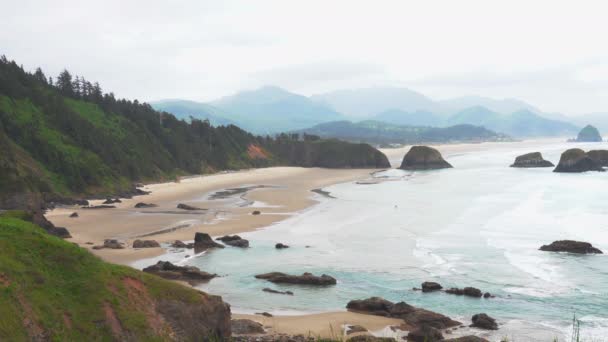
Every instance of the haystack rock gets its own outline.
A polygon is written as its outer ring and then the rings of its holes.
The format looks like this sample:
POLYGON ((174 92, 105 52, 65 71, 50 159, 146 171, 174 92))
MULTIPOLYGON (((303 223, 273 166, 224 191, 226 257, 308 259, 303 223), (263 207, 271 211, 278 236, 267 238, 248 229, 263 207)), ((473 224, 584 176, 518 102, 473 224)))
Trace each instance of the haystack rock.
POLYGON ((540 251, 563 252, 573 253, 580 254, 602 254, 602 251, 597 248, 593 247, 590 243, 570 240, 559 240, 552 243, 548 245, 544 245, 540 247, 540 251))
POLYGON ((586 154, 583 150, 576 148, 570 149, 562 153, 560 160, 557 166, 554 170, 554 172, 577 173, 589 171, 604 171, 600 164, 586 154))
POLYGON ((602 140, 601 134, 599 132, 597 128, 591 125, 587 125, 579 132, 577 137, 576 140, 578 142, 601 142, 602 140))
POLYGON ((543 159, 541 152, 532 152, 516 157, 515 162, 510 167, 523 168, 527 168, 548 167, 552 167, 555 165, 549 161, 543 159))
POLYGON ((439 151, 433 148, 426 146, 413 146, 404 157, 401 166, 398 168, 405 170, 430 170, 448 168, 452 168, 452 165, 445 161, 439 151))

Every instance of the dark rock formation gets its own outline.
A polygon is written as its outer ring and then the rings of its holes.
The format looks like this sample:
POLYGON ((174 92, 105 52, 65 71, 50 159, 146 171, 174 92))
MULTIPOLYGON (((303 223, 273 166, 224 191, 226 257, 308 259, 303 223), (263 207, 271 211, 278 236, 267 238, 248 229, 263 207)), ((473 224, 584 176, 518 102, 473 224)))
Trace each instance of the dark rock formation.
POLYGON ((480 313, 473 316, 472 317, 472 322, 471 327, 476 327, 481 329, 490 330, 497 330, 498 326, 494 318, 491 317, 484 313, 480 313))
POLYGON ((218 275, 212 274, 202 271, 198 268, 193 266, 178 266, 166 261, 158 261, 157 264, 149 266, 143 269, 144 272, 150 273, 168 279, 185 281, 193 285, 199 283, 208 281, 218 275))
POLYGON ((116 249, 122 249, 124 248, 124 244, 115 239, 106 239, 103 244, 103 248, 116 249))
POLYGON ((223 248, 225 247, 221 244, 214 242, 211 237, 206 233, 202 233, 198 232, 195 234, 194 245, 195 253, 199 253, 206 250, 210 248, 223 248))
POLYGON ((560 160, 557 166, 554 170, 554 172, 565 172, 574 173, 590 171, 603 171, 603 168, 593 159, 588 156, 584 151, 580 149, 574 148, 575 149, 570 149, 562 153, 560 160))
POLYGON ((414 307, 404 302, 394 303, 379 297, 373 297, 363 300, 352 300, 347 305, 347 309, 351 311, 381 316, 403 319, 407 324, 418 327, 426 325, 438 329, 443 329, 460 325, 461 323, 453 320, 446 316, 434 312, 419 308, 414 307))
POLYGON ((278 249, 284 249, 289 248, 289 246, 282 243, 277 243, 276 245, 275 243, 275 248, 278 249))
POLYGON ((442 341, 444 342, 489 342, 487 339, 476 336, 470 335, 466 336, 464 336, 456 338, 446 339, 442 341))
POLYGON ((156 248, 160 247, 160 245, 157 241, 153 240, 141 240, 137 239, 139 240, 135 240, 132 245, 133 248, 156 248))
POLYGON ((221 241, 226 244, 235 247, 245 248, 249 247, 249 241, 245 239, 243 239, 239 236, 238 235, 234 235, 230 236, 231 235, 228 235, 215 239, 221 241))
POLYGON ((291 291, 280 291, 268 288, 264 288, 262 291, 275 294, 293 295, 295 294, 291 291))
POLYGON ((587 153, 588 158, 589 157, 596 162, 599 166, 608 167, 608 150, 592 150, 588 152, 587 153))
POLYGON ((84 206, 80 208, 82 209, 109 209, 116 208, 116 206, 112 205, 98 205, 94 206, 84 206))
POLYGON ((152 203, 148 203, 140 202, 136 204, 135 204, 134 208, 153 208, 159 206, 157 205, 152 203))
POLYGON ((448 168, 452 168, 452 165, 445 161, 438 150, 427 146, 413 146, 404 157, 401 166, 398 168, 405 170, 428 170, 448 168))
POLYGON ((259 312, 254 314, 259 315, 261 315, 267 317, 273 317, 273 315, 267 312, 259 312))
POLYGON ((443 336, 439 330, 427 325, 419 327, 410 331, 407 337, 407 341, 420 342, 435 342, 443 340, 443 336))
POLYGON ((106 204, 122 203, 122 201, 121 200, 117 198, 113 199, 112 198, 108 198, 101 204, 104 204, 108 205, 106 204))
POLYGON ((79 217, 79 214, 77 212, 73 212, 69 217, 71 218, 75 218, 79 217))
POLYGON ((231 329, 233 334, 240 335, 265 334, 265 331, 263 325, 259 323, 252 320, 246 319, 233 319, 231 322, 231 329))
POLYGON ((487 299, 488 298, 492 298, 496 297, 488 292, 485 292, 483 296, 483 297, 487 299))
POLYGON ((192 206, 185 204, 181 203, 177 205, 178 210, 179 209, 192 211, 199 210, 205 210, 205 209, 192 206))
POLYGON ((177 248, 193 248, 194 246, 194 244, 193 243, 187 244, 180 240, 175 240, 170 246, 170 247, 177 248))
POLYGON ((578 142, 601 142, 602 138, 597 128, 593 126, 590 125, 586 125, 578 134, 576 140, 578 142))
POLYGON ((252 215, 259 215, 262 213, 258 210, 254 210, 252 213, 252 215))
POLYGON ((540 251, 561 252, 566 252, 580 254, 602 254, 602 251, 592 246, 590 243, 570 240, 558 240, 560 241, 555 241, 548 245, 544 245, 540 247, 540 251))
POLYGON ((532 152, 516 157, 515 162, 510 167, 523 168, 527 168, 548 167, 552 167, 555 165, 549 161, 543 159, 541 152, 532 152))
POLYGON ((421 285, 422 292, 429 292, 438 291, 442 289, 442 286, 438 283, 434 282, 430 282, 426 281, 428 282, 423 282, 421 285))
POLYGON ((336 279, 328 275, 324 274, 320 276, 316 276, 310 273, 304 273, 301 275, 289 275, 284 273, 278 272, 270 272, 272 273, 260 274, 255 276, 255 278, 267 280, 274 283, 298 284, 303 285, 318 285, 316 286, 334 285, 337 283, 336 279))
POLYGON ((479 298, 483 295, 482 291, 476 288, 472 287, 465 287, 464 289, 454 288, 447 289, 445 292, 449 294, 462 295, 479 298))

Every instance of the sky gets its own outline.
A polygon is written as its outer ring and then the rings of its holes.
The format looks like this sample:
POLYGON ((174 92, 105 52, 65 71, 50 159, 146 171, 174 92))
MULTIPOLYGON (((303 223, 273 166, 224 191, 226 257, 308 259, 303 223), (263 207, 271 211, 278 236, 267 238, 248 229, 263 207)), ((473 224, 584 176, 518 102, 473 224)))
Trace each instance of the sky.
POLYGON ((143 101, 177 98, 207 101, 242 90, 273 84, 305 96, 340 89, 388 86, 406 87, 436 99, 475 95, 497 98, 517 98, 528 102, 547 112, 559 112, 570 115, 594 112, 608 112, 608 1, 515 0, 505 1, 478 0, 370 1, 236 1, 166 0, 128 1, 0 0, 0 53, 32 70, 39 65, 49 75, 55 75, 65 68, 92 81, 99 81, 105 90, 112 91, 118 96, 143 101))

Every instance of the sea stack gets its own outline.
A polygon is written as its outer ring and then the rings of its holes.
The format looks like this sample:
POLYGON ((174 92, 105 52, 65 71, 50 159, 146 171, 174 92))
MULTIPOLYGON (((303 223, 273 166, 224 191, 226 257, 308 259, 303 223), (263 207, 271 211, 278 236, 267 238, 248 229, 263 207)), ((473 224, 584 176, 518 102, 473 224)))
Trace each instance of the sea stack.
POLYGON ((548 167, 552 167, 555 165, 549 161, 543 159, 541 152, 532 152, 516 157, 515 162, 509 167, 522 168, 527 168, 548 167))
POLYGON ((587 156, 594 160, 599 165, 604 167, 608 167, 608 150, 592 150, 588 152, 587 151, 587 156))
POLYGON ((601 142, 602 138, 597 128, 591 125, 587 125, 579 132, 577 137, 576 140, 578 142, 601 142))
POLYGON ((590 243, 578 241, 568 240, 558 240, 560 241, 555 241, 548 245, 544 245, 540 247, 540 251, 559 252, 565 252, 579 254, 602 254, 603 252, 597 248, 593 247, 590 243))
POLYGON ((578 173, 582 172, 591 171, 604 171, 600 164, 599 164, 593 159, 588 156, 583 150, 576 148, 570 149, 562 153, 560 160, 557 166, 554 170, 555 172, 578 173))
POLYGON ((413 146, 404 157, 401 166, 398 168, 405 170, 432 170, 437 169, 452 168, 452 165, 445 161, 439 151, 433 148, 426 146, 413 146))

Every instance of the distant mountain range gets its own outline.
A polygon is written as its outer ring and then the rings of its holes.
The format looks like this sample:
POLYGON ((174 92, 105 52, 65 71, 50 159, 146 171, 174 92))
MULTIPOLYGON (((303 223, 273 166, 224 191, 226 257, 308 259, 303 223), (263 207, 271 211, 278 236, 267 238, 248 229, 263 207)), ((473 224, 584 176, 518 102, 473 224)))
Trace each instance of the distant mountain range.
POLYGON ((429 127, 401 126, 372 120, 368 120, 355 123, 348 121, 338 121, 319 124, 313 127, 299 131, 297 133, 304 133, 319 136, 323 138, 334 138, 354 142, 365 142, 382 145, 389 144, 445 143, 453 142, 506 141, 511 140, 508 136, 494 132, 483 127, 465 124, 452 126, 443 128, 429 127))
MULTIPOLYGON (((207 103, 182 100, 168 100, 152 103, 155 109, 169 112, 180 118, 187 119, 191 116, 200 119, 208 118, 213 125, 235 124, 251 132, 258 134, 272 134, 287 131, 294 131, 312 127, 322 123, 349 120, 353 121, 368 120, 378 121, 397 125, 416 126, 443 127, 464 124, 483 126, 490 130, 516 137, 557 136, 574 136, 585 123, 578 121, 574 124, 563 120, 564 116, 542 112, 537 108, 525 102, 515 99, 505 99, 499 100, 476 96, 463 97, 447 100, 435 101, 421 94, 405 88, 370 88, 350 90, 341 90, 309 97, 292 93, 277 87, 268 86, 250 91, 245 91, 207 103)), ((592 122, 601 128, 604 125, 592 122)))

